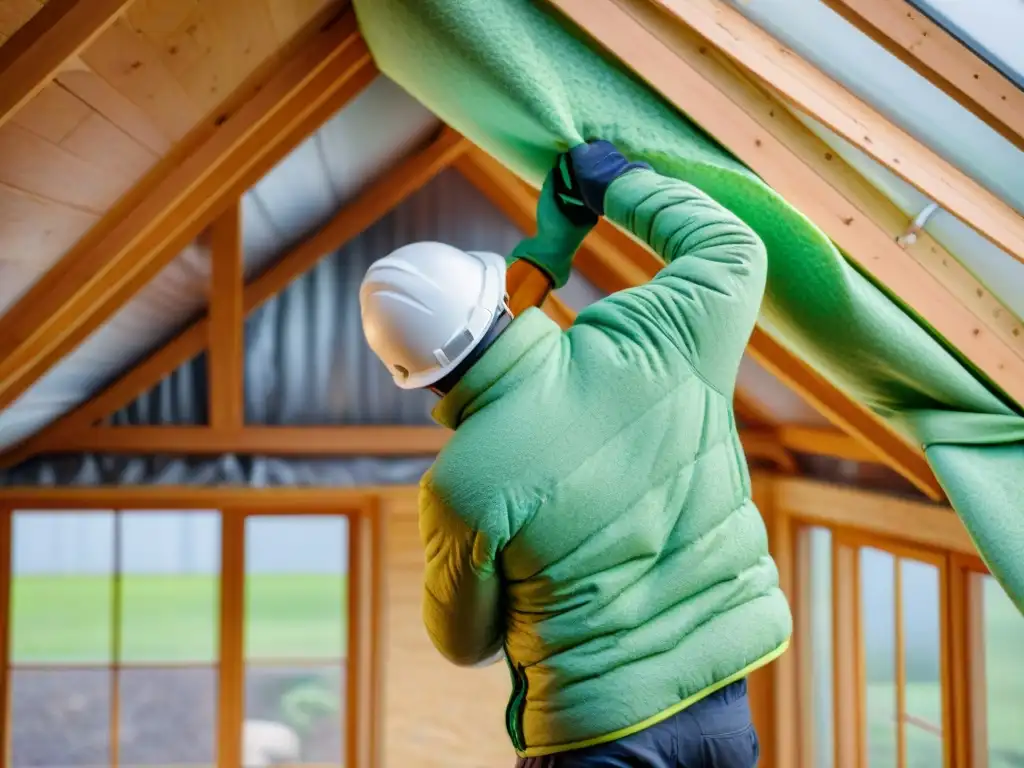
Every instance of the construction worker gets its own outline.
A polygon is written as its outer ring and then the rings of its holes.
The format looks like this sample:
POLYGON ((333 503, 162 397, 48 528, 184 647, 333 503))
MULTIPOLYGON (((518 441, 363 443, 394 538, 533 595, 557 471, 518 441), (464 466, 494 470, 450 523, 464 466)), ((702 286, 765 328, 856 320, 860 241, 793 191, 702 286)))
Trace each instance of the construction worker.
POLYGON ((504 285, 506 258, 428 242, 403 247, 372 265, 360 289, 362 316, 367 341, 402 388, 430 388, 442 397, 432 414, 455 434, 421 481, 420 529, 426 553, 424 622, 436 649, 458 666, 483 665, 505 657, 513 680, 505 723, 522 768, 617 766, 752 768, 760 752, 746 693, 746 676, 786 650, 792 619, 767 547, 766 528, 751 498, 751 484, 734 417, 732 396, 739 363, 759 311, 768 266, 762 242, 746 225, 695 187, 628 160, 608 142, 594 141, 563 154, 541 188, 537 235, 521 243, 508 260, 526 259, 548 274, 556 288, 566 284, 575 250, 602 214, 631 232, 668 263, 651 282, 604 297, 581 312, 565 333, 537 308, 511 317, 504 285))

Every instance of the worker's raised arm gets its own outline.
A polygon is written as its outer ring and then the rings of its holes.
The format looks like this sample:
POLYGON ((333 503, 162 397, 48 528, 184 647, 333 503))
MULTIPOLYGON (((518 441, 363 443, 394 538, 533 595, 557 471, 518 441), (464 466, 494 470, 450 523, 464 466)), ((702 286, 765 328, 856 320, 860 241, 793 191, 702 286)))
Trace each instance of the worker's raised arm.
POLYGON ((423 610, 424 623, 431 640, 440 653, 453 663, 462 666, 479 666, 500 658, 504 642, 500 581, 494 561, 496 543, 470 528, 427 484, 420 489, 419 528, 426 555, 425 584, 423 610))
POLYGON ((657 344, 667 341, 680 350, 700 376, 722 394, 731 394, 742 355, 756 322, 766 282, 767 258, 763 244, 753 230, 727 209, 690 184, 635 166, 626 170, 621 156, 603 161, 607 183, 603 188, 602 213, 651 247, 667 264, 649 283, 614 294, 593 307, 594 314, 611 313, 618 316, 622 327, 657 344))
POLYGON ((522 240, 507 259, 509 266, 520 260, 529 262, 546 274, 553 289, 562 288, 570 277, 573 257, 584 239, 598 221, 598 216, 586 206, 573 187, 573 178, 566 168, 556 166, 547 176, 541 190, 536 211, 537 231, 535 235, 522 240))

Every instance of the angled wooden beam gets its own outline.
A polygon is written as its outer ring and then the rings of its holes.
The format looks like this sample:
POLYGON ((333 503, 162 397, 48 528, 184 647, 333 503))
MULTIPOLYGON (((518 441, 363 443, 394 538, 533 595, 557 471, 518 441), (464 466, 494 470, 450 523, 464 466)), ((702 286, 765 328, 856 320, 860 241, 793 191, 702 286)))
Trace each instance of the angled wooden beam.
POLYGON ((774 463, 779 470, 787 474, 791 474, 797 471, 796 463, 792 456, 780 442, 776 433, 770 429, 741 429, 739 433, 740 441, 747 459, 757 459, 774 463))
POLYGON ((1020 149, 1024 151, 1024 92, 1001 72, 905 0, 823 0, 831 9, 962 105, 1020 149))
POLYGON ((266 454, 282 456, 376 456, 431 455, 443 448, 451 433, 447 430, 433 426, 360 426, 280 427, 248 426, 237 428, 194 427, 135 427, 96 426, 68 435, 55 449, 63 453, 152 453, 185 455, 266 454))
POLYGON ((959 169, 894 124, 876 110, 782 44, 722 0, 653 0, 671 15, 697 32, 738 64, 760 78, 790 103, 811 115, 1018 260, 1024 262, 1024 217, 959 169))
POLYGON ((877 463, 880 459, 878 452, 866 446, 863 441, 855 439, 845 432, 833 429, 792 425, 782 425, 777 428, 778 439, 786 448, 797 453, 824 455, 851 461, 870 463, 877 463))
MULTIPOLYGON (((760 329, 755 329, 747 349, 749 354, 839 428, 865 444, 879 460, 906 478, 931 498, 942 499, 943 493, 923 455, 904 438, 868 409, 857 403, 760 329)), ((576 267, 600 290, 610 293, 649 281, 663 266, 661 260, 631 237, 603 220, 585 242, 576 257, 576 267)), ((521 221, 536 205, 536 195, 497 162, 474 148, 460 160, 456 167, 514 221, 521 221)))
POLYGON ((548 296, 542 307, 546 314, 560 326, 563 330, 567 330, 575 320, 575 313, 563 302, 554 294, 548 296))
POLYGON ((847 198, 837 184, 830 183, 814 164, 803 156, 803 148, 791 147, 762 123, 774 120, 776 108, 758 112, 763 103, 749 104, 741 86, 728 90, 715 78, 705 74, 707 56, 689 47, 684 28, 642 0, 551 0, 562 11, 735 154, 786 199, 816 223, 853 259, 900 298, 1012 398, 1024 404, 1024 358, 999 338, 936 277, 897 244, 875 220, 847 198))
POLYGON ((17 110, 43 89, 57 73, 65 61, 79 53, 117 18, 132 0, 50 0, 0 48, 0 127, 13 116, 17 110))
POLYGON ((0 408, 6 407, 53 365, 81 343, 182 250, 229 204, 378 75, 351 11, 320 30, 249 101, 226 119, 181 162, 165 168, 165 175, 155 183, 142 181, 150 190, 128 210, 106 216, 95 231, 55 265, 0 321, 0 408))
MULTIPOLYGON (((1024 324, 953 255, 925 231, 917 231, 914 238, 905 237, 913 228, 911 219, 803 123, 762 85, 694 31, 682 25, 660 23, 664 14, 656 7, 641 0, 629 0, 628 11, 701 77, 746 113, 761 129, 770 133, 850 204, 843 207, 827 207, 833 229, 826 228, 824 220, 816 222, 835 239, 847 236, 845 248, 859 240, 845 231, 848 226, 862 226, 850 219, 866 217, 890 242, 884 246, 892 252, 894 243, 908 256, 940 284, 952 299, 966 307, 981 333, 990 333, 1000 340, 1006 352, 1024 360, 1024 324)), ((994 371, 1004 362, 993 355, 991 361, 994 371)), ((853 254, 862 261, 874 257, 873 253, 853 254)), ((744 139, 756 144, 761 138, 755 134, 744 139)))
POLYGON ((944 493, 922 452, 870 410, 856 402, 758 327, 748 345, 748 352, 758 363, 800 396, 839 429, 854 438, 880 463, 884 464, 908 480, 932 500, 944 499, 944 493))
POLYGON ((208 387, 207 420, 210 426, 219 429, 240 429, 244 422, 244 321, 245 317, 244 294, 244 262, 241 235, 241 200, 236 200, 212 224, 210 235, 211 284, 209 300, 208 346, 208 387))
POLYGON ((741 389, 738 385, 734 397, 734 410, 737 417, 751 427, 774 428, 778 426, 778 420, 762 405, 756 399, 752 394, 741 389))
MULTIPOLYGON (((446 128, 427 146, 402 161, 360 193, 354 201, 339 211, 331 221, 247 285, 244 294, 245 314, 249 314, 330 253, 338 249, 431 180, 465 150, 467 143, 459 134, 446 128)), ((87 428, 127 405, 154 386, 181 365, 202 351, 209 337, 210 318, 204 316, 182 331, 177 336, 96 396, 0 457, 0 466, 13 466, 38 453, 59 447, 70 435, 87 428)))

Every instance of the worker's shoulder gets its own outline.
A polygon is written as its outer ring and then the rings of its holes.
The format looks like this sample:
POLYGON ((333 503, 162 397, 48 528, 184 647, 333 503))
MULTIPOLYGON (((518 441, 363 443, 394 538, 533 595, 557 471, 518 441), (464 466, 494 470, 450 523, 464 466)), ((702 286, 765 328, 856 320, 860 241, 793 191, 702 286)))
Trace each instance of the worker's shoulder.
POLYGON ((484 503, 493 503, 496 477, 492 459, 493 455, 486 445, 480 445, 477 441, 469 440, 461 428, 454 433, 420 481, 421 492, 455 510, 478 506, 484 503))

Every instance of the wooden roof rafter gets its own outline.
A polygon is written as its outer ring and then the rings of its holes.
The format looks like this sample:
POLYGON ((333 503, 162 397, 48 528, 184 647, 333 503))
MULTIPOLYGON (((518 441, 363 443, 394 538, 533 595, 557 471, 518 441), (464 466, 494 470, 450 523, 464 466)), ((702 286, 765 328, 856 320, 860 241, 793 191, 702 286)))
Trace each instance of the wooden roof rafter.
POLYGON ((827 6, 951 97, 1024 152, 1024 91, 998 70, 906 0, 823 0, 827 6))
MULTIPOLYGON (((215 432, 204 428, 202 434, 183 428, 151 428, 145 433, 134 427, 107 427, 96 425, 153 387, 180 366, 203 351, 210 342, 216 318, 206 315, 198 319, 97 395, 42 430, 0 456, 0 467, 12 467, 34 455, 51 451, 66 451, 70 445, 82 450, 123 451, 143 448, 178 452, 198 441, 197 453, 205 453, 201 445, 234 446, 243 445, 242 439, 252 437, 257 446, 272 438, 231 423, 215 432)), ((431 180, 465 150, 469 144, 457 133, 445 127, 427 146, 398 163, 364 190, 315 233, 246 285, 241 295, 242 313, 246 316, 311 268, 324 256, 338 249, 431 180)), ((230 388, 238 385, 238 363, 236 359, 232 364, 235 372, 228 372, 223 379, 230 388)), ((322 439, 309 438, 322 444, 332 438, 321 431, 322 439)), ((280 433, 277 439, 287 444, 287 435, 280 433)))
POLYGON ((781 107, 770 86, 751 81, 747 72, 719 59, 707 41, 695 43, 693 32, 645 0, 551 0, 554 5, 748 165, 771 186, 821 227, 846 253, 922 317, 1011 398, 1024 404, 1024 337, 1018 324, 1006 330, 1000 323, 1010 312, 983 311, 981 302, 991 302, 991 295, 979 287, 975 303, 957 285, 961 272, 943 272, 958 262, 942 256, 936 245, 928 244, 927 252, 904 250, 895 240, 910 224, 894 205, 841 162, 834 153, 781 107))
POLYGON ((952 164, 897 126, 871 106, 781 43, 722 0, 649 0, 666 11, 668 20, 687 25, 737 64, 765 82, 787 102, 813 116, 827 127, 917 189, 923 194, 1019 261, 1024 262, 1024 218, 1009 205, 952 164))
POLYGON ((294 147, 367 86, 378 74, 350 10, 340 17, 322 26, 260 89, 246 83, 241 92, 256 92, 235 111, 221 115, 212 130, 199 130, 194 143, 173 162, 163 163, 64 256, 0 319, 0 409, 10 404, 58 361, 72 351, 203 231, 224 208, 262 177, 294 147))
POLYGON ((106 29, 131 4, 132 0, 50 0, 0 48, 0 127, 51 81, 66 61, 73 58, 106 29))
MULTIPOLYGON (((747 350, 754 359, 799 395, 840 430, 857 440, 863 447, 858 455, 871 457, 902 475, 930 498, 941 499, 944 495, 923 454, 868 409, 857 403, 760 329, 755 329, 747 350)), ((585 242, 576 257, 576 267, 600 289, 608 293, 646 282, 660 270, 663 264, 653 253, 603 219, 585 242)), ((456 162, 456 168, 511 219, 527 230, 532 226, 530 219, 536 204, 537 194, 494 160, 474 148, 456 162)), ((856 452, 845 440, 834 439, 831 443, 851 455, 856 452)), ((815 452, 805 441, 797 441, 792 450, 815 452)), ((779 445, 789 450, 783 439, 786 433, 781 427, 777 432, 779 445)))

